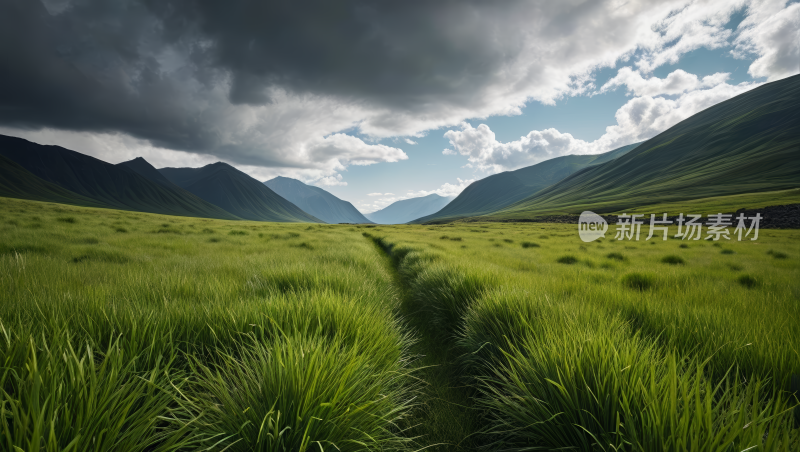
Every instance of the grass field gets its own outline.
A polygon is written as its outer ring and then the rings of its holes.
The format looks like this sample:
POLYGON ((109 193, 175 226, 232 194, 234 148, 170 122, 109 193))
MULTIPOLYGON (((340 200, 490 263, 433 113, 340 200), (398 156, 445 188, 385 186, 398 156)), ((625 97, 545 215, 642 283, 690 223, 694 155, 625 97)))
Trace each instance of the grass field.
POLYGON ((58 205, 1 198, 0 257, 0 356, 4 364, 0 379, 0 449, 29 451, 298 450, 403 450, 407 441, 398 427, 410 408, 416 381, 408 375, 410 338, 401 328, 397 295, 383 257, 355 229, 316 225, 288 225, 185 218, 58 205))
POLYGON ((554 450, 643 450, 791 451, 800 447, 795 396, 800 378, 800 232, 762 229, 758 242, 732 242, 626 241, 579 242, 574 225, 469 223, 439 226, 365 226, 261 223, 164 216, 0 198, 0 449, 30 451, 130 451, 205 450, 255 451, 370 450, 554 450))
MULTIPOLYGON (((442 386, 468 388, 453 397, 450 404, 468 406, 457 425, 474 425, 474 431, 466 432, 433 415, 426 423, 431 431, 442 432, 440 440, 498 450, 556 449, 574 447, 578 450, 746 450, 794 450, 799 444, 790 408, 798 402, 788 394, 800 374, 799 235, 796 231, 762 230, 758 242, 686 243, 676 239, 664 241, 601 241, 585 244, 578 240, 574 225, 473 223, 443 226, 400 226, 363 229, 392 255, 409 292, 410 316, 438 347, 438 353, 452 358, 444 364, 451 380, 442 386)), ((442 392, 432 387, 430 398, 442 392)))

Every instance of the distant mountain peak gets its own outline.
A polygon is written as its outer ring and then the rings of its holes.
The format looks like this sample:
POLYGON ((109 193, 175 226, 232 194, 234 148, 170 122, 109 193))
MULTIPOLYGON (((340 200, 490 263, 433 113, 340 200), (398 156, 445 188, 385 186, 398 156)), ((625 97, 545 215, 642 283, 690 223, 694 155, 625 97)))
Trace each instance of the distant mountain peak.
POLYGON ((452 201, 453 197, 444 197, 435 193, 429 195, 397 201, 382 209, 373 213, 367 214, 367 218, 377 223, 384 224, 404 224, 410 222, 419 218, 434 214, 439 211, 452 201))
POLYGON ((163 186, 172 187, 176 187, 173 183, 166 178, 151 164, 145 159, 140 156, 131 160, 117 164, 116 166, 133 171, 146 178, 163 186))
POLYGON ((278 176, 263 183, 266 186, 312 215, 328 223, 371 223, 368 219, 364 216, 350 203, 340 199, 320 187, 308 185, 299 180, 282 176, 278 176))
POLYGON ((135 162, 136 163, 143 163, 152 166, 146 159, 140 156, 139 156, 130 160, 122 162, 116 165, 122 165, 135 162))

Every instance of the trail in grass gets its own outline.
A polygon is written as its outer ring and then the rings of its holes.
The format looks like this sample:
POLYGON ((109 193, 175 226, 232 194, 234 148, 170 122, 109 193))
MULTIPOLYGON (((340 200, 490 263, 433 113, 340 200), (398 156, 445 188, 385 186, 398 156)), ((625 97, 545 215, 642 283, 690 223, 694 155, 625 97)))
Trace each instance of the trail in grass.
POLYGON ((414 300, 406 282, 399 273, 389 250, 385 249, 369 236, 364 236, 375 246, 393 277, 397 292, 401 298, 401 307, 400 312, 405 321, 405 325, 417 340, 411 349, 411 354, 416 357, 414 375, 424 382, 421 390, 420 399, 408 422, 408 435, 416 438, 420 449, 442 452, 475 450, 478 445, 474 433, 480 428, 478 414, 472 405, 468 389, 460 384, 456 362, 458 355, 448 342, 444 342, 429 321, 423 310, 419 309, 420 300, 414 300))

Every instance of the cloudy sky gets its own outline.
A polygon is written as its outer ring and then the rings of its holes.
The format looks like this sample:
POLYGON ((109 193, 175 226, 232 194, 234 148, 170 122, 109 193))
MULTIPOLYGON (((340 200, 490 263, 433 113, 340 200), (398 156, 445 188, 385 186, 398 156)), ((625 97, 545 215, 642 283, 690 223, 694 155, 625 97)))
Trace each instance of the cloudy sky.
POLYGON ((281 174, 318 185, 369 213, 401 198, 430 194, 455 195, 471 182, 497 172, 516 169, 564 154, 603 152, 649 138, 698 111, 767 82, 800 73, 800 2, 779 0, 631 1, 375 1, 55 0, 0 0, 0 134, 20 136, 43 144, 57 144, 115 163, 142 155, 156 166, 199 166, 222 159, 262 181, 281 174))

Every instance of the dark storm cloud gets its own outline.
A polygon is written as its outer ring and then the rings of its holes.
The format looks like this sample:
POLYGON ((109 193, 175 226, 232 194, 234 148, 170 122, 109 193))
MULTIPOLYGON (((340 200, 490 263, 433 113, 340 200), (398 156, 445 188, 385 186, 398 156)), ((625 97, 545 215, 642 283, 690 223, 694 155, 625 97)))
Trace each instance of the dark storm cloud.
POLYGON ((354 104, 412 112, 433 103, 468 107, 482 86, 519 54, 523 40, 518 36, 532 12, 513 2, 491 3, 409 1, 401 2, 350 1, 284 2, 240 1, 59 1, 46 6, 33 0, 0 0, 0 125, 25 128, 49 127, 90 131, 121 131, 173 149, 211 149, 220 145, 220 131, 214 127, 227 106, 209 93, 222 84, 228 102, 237 105, 262 105, 271 103, 270 88, 279 87, 290 92, 332 96, 354 104))
POLYGON ((39 1, 3 0, 0 7, 0 124, 20 127, 34 127, 47 126, 74 130, 121 131, 180 148, 193 148, 214 141, 198 117, 193 101, 179 85, 182 77, 193 78, 195 74, 165 74, 161 63, 154 58, 162 49, 168 36, 161 23, 145 6, 134 3, 104 2, 76 2, 54 17, 39 1))
POLYGON ((653 68, 695 48, 721 46, 728 36, 721 27, 728 11, 709 21, 727 2, 683 4, 682 0, 471 1, 467 0, 417 1, 79 0, 0 0, 0 128, 116 132, 145 140, 157 147, 195 152, 246 165, 312 169, 328 176, 351 165, 398 161, 408 157, 400 149, 367 143, 345 130, 377 138, 420 134, 435 128, 456 125, 465 119, 517 113, 531 99, 547 103, 590 90, 593 70, 639 54, 633 64, 653 68))
POLYGON ((162 11, 190 12, 202 34, 214 43, 207 55, 206 63, 230 70, 233 76, 231 100, 238 103, 259 103, 267 101, 263 96, 263 89, 274 84, 294 90, 364 98, 383 104, 406 107, 418 103, 427 96, 456 98, 486 82, 493 72, 504 65, 504 59, 515 58, 521 49, 522 40, 517 36, 520 24, 528 14, 519 14, 519 5, 511 2, 489 4, 460 1, 441 2, 419 1, 389 2, 362 1, 356 2, 245 2, 188 1, 171 3, 153 2, 153 8, 162 17, 170 17, 162 11))

